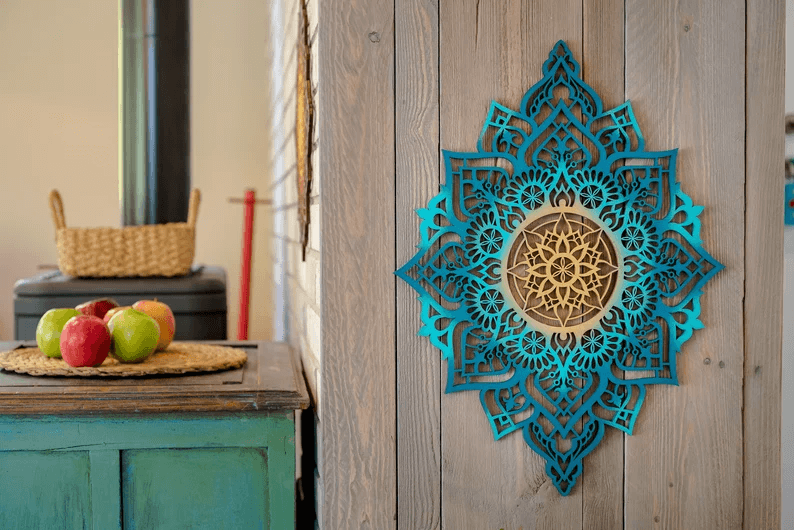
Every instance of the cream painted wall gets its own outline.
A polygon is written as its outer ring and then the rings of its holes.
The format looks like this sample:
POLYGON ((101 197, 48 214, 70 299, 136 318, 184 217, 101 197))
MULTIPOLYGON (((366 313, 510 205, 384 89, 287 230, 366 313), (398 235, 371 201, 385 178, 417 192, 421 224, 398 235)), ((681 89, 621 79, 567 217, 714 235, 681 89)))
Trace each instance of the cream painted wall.
MULTIPOLYGON (((57 263, 54 234, 46 197, 52 187, 62 191, 68 226, 118 226, 120 218, 118 195, 118 3, 106 0, 72 0, 65 2, 38 0, 3 0, 0 9, 0 261, 0 341, 13 338, 13 285, 16 280, 36 273, 39 265, 57 263)), ((270 67, 265 49, 269 40, 268 3, 255 0, 228 3, 195 0, 192 4, 191 112, 192 116, 192 184, 203 191, 203 203, 199 214, 196 262, 220 265, 227 269, 230 337, 236 337, 240 260, 242 233, 242 205, 228 204, 227 197, 241 196, 246 187, 257 187, 264 197, 269 179, 265 172, 272 148, 265 122, 270 67)), ((269 256, 272 212, 259 206, 256 219, 249 338, 266 340, 272 336, 271 263, 269 256)))
MULTIPOLYGON (((229 308, 229 336, 236 339, 243 218, 243 204, 229 204, 228 197, 242 197, 246 187, 256 188, 258 198, 268 198, 270 177, 267 172, 273 149, 268 128, 270 59, 269 54, 269 3, 258 0, 238 0, 228 3, 209 0, 193 1, 191 7, 191 165, 193 185, 201 189, 203 198, 197 229, 197 262, 217 264, 226 267, 229 308)), ((265 206, 256 206, 253 254, 249 338, 266 340, 272 337, 273 294, 271 247, 272 210, 265 206)))
POLYGON ((13 285, 16 280, 37 273, 37 265, 57 263, 54 231, 46 196, 52 188, 58 188, 63 196, 67 226, 118 225, 120 217, 118 202, 117 47, 117 3, 98 0, 77 0, 66 2, 34 0, 3 0, 0 14, 0 265, 0 340, 13 339, 13 285))

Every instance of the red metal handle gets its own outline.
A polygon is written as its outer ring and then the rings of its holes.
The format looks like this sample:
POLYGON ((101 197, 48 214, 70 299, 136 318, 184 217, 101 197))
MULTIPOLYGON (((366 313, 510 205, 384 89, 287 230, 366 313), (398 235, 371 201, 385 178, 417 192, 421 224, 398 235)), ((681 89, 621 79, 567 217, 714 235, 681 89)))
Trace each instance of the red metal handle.
POLYGON ((254 207, 256 203, 255 194, 255 190, 249 189, 245 191, 244 203, 245 207, 242 260, 241 267, 240 300, 240 307, 238 319, 238 327, 237 340, 247 340, 248 336, 249 307, 250 295, 250 277, 252 253, 253 224, 254 216, 254 207))

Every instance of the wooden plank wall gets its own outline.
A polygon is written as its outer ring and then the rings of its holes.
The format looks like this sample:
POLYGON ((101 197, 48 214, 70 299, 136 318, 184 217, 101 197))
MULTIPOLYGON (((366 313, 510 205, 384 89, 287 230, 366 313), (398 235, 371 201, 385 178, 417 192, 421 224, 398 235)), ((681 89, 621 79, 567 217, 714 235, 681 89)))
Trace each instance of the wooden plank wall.
POLYGON ((782 225, 778 197, 779 160, 783 153, 783 9, 774 0, 545 0, 533 2, 484 2, 477 0, 329 0, 321 3, 320 73, 325 90, 320 109, 324 184, 322 286, 323 342, 323 519, 325 528, 748 528, 779 528, 779 470, 782 225), (424 207, 444 180, 439 149, 472 151, 491 99, 516 109, 524 92, 541 76, 541 66, 554 42, 564 38, 582 66, 584 80, 594 86, 609 108, 630 98, 650 150, 679 148, 678 175, 685 192, 706 209, 701 213, 703 245, 727 267, 708 286, 701 300, 704 329, 697 331, 678 358, 680 387, 651 386, 632 437, 609 431, 597 450, 585 459, 585 472, 569 497, 561 497, 545 475, 543 464, 517 433, 495 442, 475 393, 443 394, 446 376, 437 351, 417 335, 419 306, 414 292, 390 274, 412 256, 420 234, 414 209, 424 207))
POLYGON ((693 335, 676 359, 680 386, 650 386, 633 435, 625 438, 625 521, 627 528, 645 528, 657 524, 669 528, 740 528, 742 519, 742 432, 743 306, 744 259, 742 245, 735 243, 744 239, 744 84, 744 1, 704 0, 687 4, 665 0, 650 4, 637 0, 626 1, 626 98, 631 99, 649 149, 679 148, 677 177, 695 204, 706 206, 700 217, 704 247, 726 267, 707 287, 701 301, 701 318, 706 327, 693 335))
MULTIPOLYGON (((405 96, 395 98, 396 156, 396 227, 397 263, 405 263, 415 254, 420 222, 414 210, 425 206, 439 190, 440 161, 439 152, 439 59, 438 55, 439 35, 438 5, 433 2, 418 2, 414 0, 395 0, 395 91, 405 96)), ((421 324, 414 291, 405 282, 397 281, 397 340, 396 344, 397 392, 397 498, 412 500, 400 503, 399 528, 439 528, 441 515, 441 454, 440 439, 441 417, 440 402, 441 396, 440 355, 427 339, 416 334, 421 324)))
POLYGON ((780 122, 784 109, 785 20, 786 16, 784 3, 774 0, 749 0, 746 9, 746 154, 745 158, 746 192, 744 316, 745 345, 744 380, 744 528, 781 528, 780 445, 770 442, 781 438, 781 352, 783 317, 782 279, 783 275, 783 226, 778 220, 783 217, 783 205, 780 200, 779 159, 784 150, 784 137, 772 126, 780 122))
POLYGON ((325 528, 382 530, 394 527, 397 516, 396 474, 396 394, 395 343, 396 339, 395 250, 395 179, 394 0, 337 0, 320 2, 319 72, 324 94, 320 103, 319 135, 323 143, 319 162, 323 173, 322 246, 322 339, 323 343, 321 440, 322 518, 325 528))

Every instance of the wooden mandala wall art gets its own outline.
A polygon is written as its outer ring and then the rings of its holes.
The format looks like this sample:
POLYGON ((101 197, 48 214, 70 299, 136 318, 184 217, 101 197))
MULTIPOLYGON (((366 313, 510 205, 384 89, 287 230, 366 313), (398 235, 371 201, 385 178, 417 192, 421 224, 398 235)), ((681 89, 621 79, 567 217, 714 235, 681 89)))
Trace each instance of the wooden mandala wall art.
POLYGON ((302 258, 305 262, 309 231, 310 215, 310 200, 312 180, 311 152, 314 122, 313 101, 311 77, 311 61, 308 28, 308 16, 304 0, 299 0, 298 44, 297 54, 296 107, 296 159, 298 202, 298 213, 300 228, 302 258))
POLYGON ((631 434, 649 384, 677 384, 676 356, 695 329, 701 328, 699 300, 705 283, 723 267, 701 247, 699 214, 703 211, 680 188, 675 172, 677 150, 648 152, 629 102, 605 111, 597 94, 580 79, 580 67, 563 41, 556 43, 543 67, 543 78, 526 93, 517 112, 493 101, 474 153, 443 151, 447 181, 426 208, 416 211, 421 219, 419 252, 396 273, 420 294, 422 334, 441 350, 447 369, 447 392, 476 390, 496 440, 520 429, 528 446, 546 460, 546 472, 562 495, 568 495, 583 469, 582 459, 597 447, 608 426, 631 434))

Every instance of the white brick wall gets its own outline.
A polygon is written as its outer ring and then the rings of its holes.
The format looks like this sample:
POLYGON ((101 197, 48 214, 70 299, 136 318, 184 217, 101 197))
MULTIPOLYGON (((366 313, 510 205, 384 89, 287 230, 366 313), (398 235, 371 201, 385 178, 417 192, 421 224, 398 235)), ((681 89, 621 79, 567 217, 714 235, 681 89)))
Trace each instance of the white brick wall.
MULTIPOLYGON (((320 208, 321 202, 316 110, 319 102, 317 59, 318 0, 306 0, 311 48, 315 119, 312 159, 312 180, 309 237, 309 244, 303 261, 299 221, 295 139, 297 46, 299 15, 299 0, 274 0, 271 4, 271 47, 273 51, 273 67, 270 78, 273 85, 270 113, 274 151, 269 171, 272 180, 271 191, 274 218, 271 259, 273 263, 275 294, 274 338, 287 341, 300 355, 308 386, 316 409, 317 421, 321 415, 322 393, 320 387, 322 361, 320 284, 321 244, 320 208)), ((304 481, 314 479, 317 515, 322 512, 322 490, 318 474, 311 478, 303 477, 304 481)), ((317 438, 318 454, 321 454, 322 441, 317 438)))
POLYGON ((274 280, 283 287, 281 291, 283 301, 277 305, 275 338, 288 341, 300 353, 307 379, 319 416, 321 412, 320 376, 322 353, 320 319, 320 282, 321 246, 320 208, 321 204, 317 115, 319 100, 317 49, 318 41, 318 0, 306 0, 308 14, 315 115, 312 161, 312 179, 309 236, 305 262, 302 258, 299 225, 295 138, 297 45, 299 16, 299 0, 281 0, 274 3, 273 13, 272 40, 275 57, 271 78, 274 85, 271 113, 275 151, 270 170, 272 177, 272 197, 274 201, 273 270, 282 275, 274 280))

